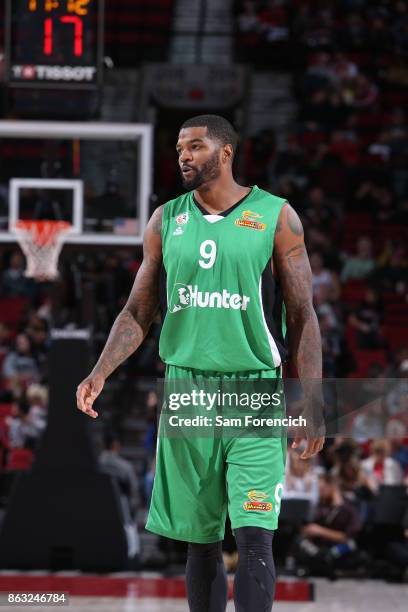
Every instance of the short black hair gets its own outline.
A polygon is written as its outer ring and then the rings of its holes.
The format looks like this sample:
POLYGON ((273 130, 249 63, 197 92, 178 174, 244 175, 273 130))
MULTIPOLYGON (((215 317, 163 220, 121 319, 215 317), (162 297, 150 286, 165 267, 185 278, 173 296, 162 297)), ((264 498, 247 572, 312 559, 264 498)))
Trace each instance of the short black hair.
POLYGON ((209 114, 207 115, 201 115, 193 117, 184 122, 180 129, 195 127, 207 127, 208 135, 211 139, 218 140, 223 146, 229 144, 232 146, 234 154, 236 150, 238 142, 238 136, 230 122, 221 116, 209 114))

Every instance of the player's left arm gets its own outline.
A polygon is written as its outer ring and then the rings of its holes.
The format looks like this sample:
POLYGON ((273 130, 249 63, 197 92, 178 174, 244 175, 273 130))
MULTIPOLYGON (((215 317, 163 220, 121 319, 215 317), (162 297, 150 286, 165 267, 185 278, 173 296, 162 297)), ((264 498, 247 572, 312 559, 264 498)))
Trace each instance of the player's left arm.
MULTIPOLYGON (((320 331, 316 313, 313 306, 312 279, 312 273, 304 241, 304 233, 301 221, 292 207, 286 202, 281 211, 275 233, 273 256, 273 272, 279 278, 286 308, 288 340, 290 353, 298 372, 305 397, 306 405, 306 417, 309 410, 316 419, 316 413, 324 407, 320 394, 320 382, 322 378, 322 351, 320 331)), ((320 435, 316 431, 305 436, 307 440, 307 447, 300 457, 306 459, 316 454, 322 449, 324 442, 324 436, 320 435)), ((298 437, 294 442, 294 447, 298 446, 302 438, 298 437)))

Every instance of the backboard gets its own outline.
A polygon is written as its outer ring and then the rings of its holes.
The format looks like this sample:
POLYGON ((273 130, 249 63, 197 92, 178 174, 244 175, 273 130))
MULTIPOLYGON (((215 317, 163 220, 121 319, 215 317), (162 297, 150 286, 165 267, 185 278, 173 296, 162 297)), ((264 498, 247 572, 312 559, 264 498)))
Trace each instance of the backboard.
POLYGON ((152 183, 152 150, 153 130, 151 125, 143 124, 52 122, 30 121, 0 121, 0 242, 11 242, 16 240, 12 230, 19 218, 45 219, 51 214, 54 220, 61 219, 72 223, 72 230, 66 237, 66 244, 131 246, 141 244, 144 230, 147 224, 152 183))

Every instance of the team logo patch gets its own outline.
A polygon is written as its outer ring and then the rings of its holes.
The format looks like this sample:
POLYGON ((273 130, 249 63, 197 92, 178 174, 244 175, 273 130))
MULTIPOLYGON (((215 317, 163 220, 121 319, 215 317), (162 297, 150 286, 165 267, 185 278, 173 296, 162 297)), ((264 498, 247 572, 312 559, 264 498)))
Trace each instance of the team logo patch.
POLYGON ((248 492, 248 498, 252 501, 261 501, 265 500, 268 496, 265 492, 254 490, 252 490, 248 492))
POLYGON ((174 313, 181 310, 185 309, 190 308, 192 304, 191 297, 191 290, 189 286, 181 283, 176 283, 171 298, 169 308, 170 313, 174 313))
POLYGON ((264 231, 266 227, 266 224, 257 220, 263 216, 255 212, 249 211, 251 210, 247 210, 242 213, 242 217, 235 220, 235 225, 240 227, 244 227, 260 231, 264 231))
POLYGON ((189 219, 189 213, 187 212, 180 214, 176 217, 176 221, 177 225, 183 225, 188 223, 189 219))
POLYGON ((244 502, 243 507, 246 511, 263 511, 268 512, 272 510, 272 503, 264 501, 268 496, 267 494, 261 491, 251 490, 248 494, 249 501, 244 502))

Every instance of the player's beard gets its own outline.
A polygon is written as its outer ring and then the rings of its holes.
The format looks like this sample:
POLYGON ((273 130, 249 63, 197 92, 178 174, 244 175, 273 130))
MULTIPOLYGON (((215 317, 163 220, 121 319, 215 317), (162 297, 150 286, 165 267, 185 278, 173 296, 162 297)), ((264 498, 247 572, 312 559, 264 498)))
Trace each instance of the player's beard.
POLYGON ((200 170, 193 169, 194 175, 191 179, 187 180, 181 172, 182 180, 184 188, 190 191, 197 189, 206 183, 216 179, 220 176, 221 170, 220 168, 219 151, 215 151, 201 167, 200 170))

